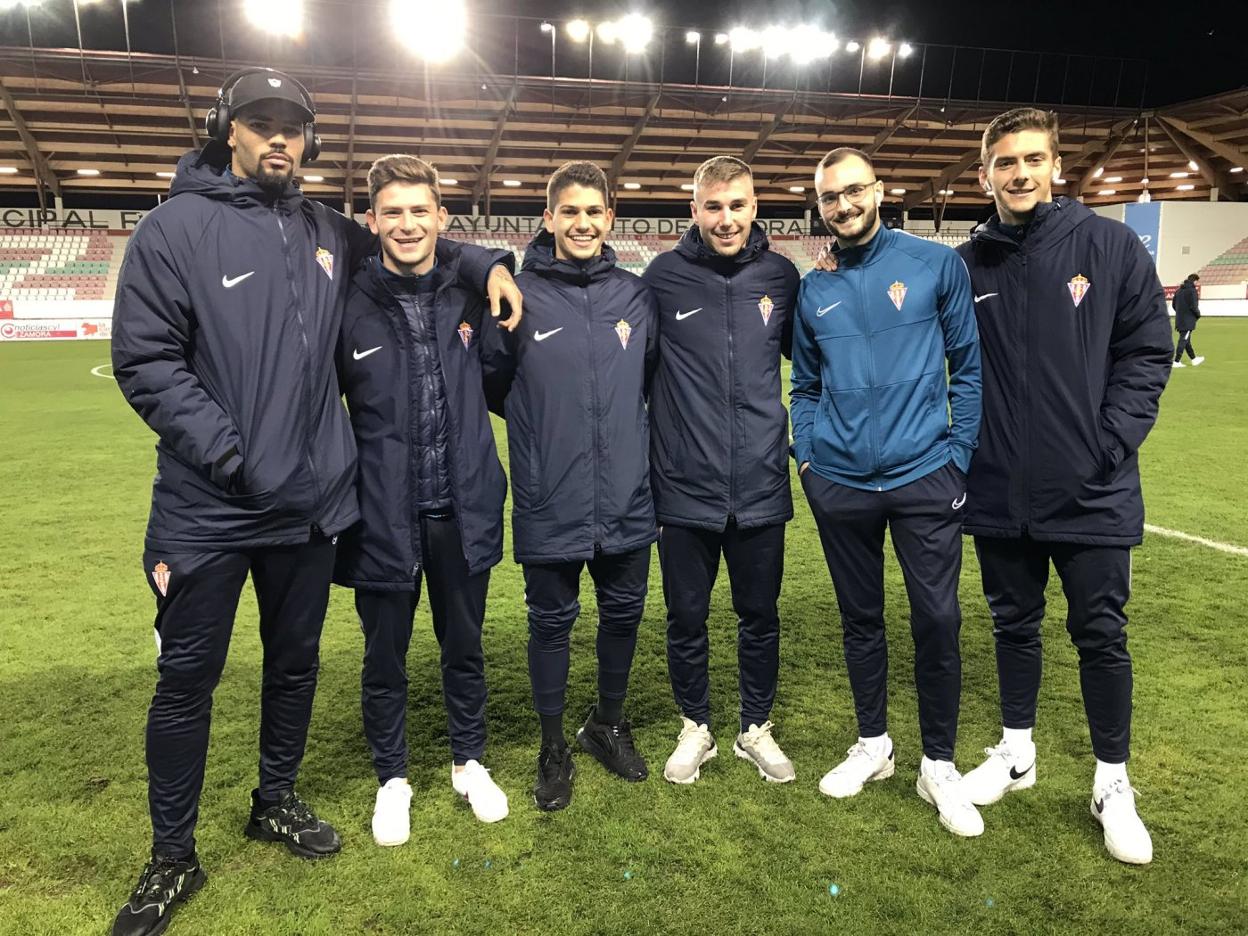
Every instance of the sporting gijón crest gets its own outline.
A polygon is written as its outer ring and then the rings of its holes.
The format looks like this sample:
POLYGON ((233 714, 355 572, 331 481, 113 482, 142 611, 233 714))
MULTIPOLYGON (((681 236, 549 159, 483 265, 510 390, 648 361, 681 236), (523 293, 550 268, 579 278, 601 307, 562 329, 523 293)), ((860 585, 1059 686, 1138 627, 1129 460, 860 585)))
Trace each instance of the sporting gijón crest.
POLYGON ((908 290, 905 284, 900 281, 896 281, 888 288, 888 295, 899 312, 902 308, 903 303, 908 290))
POLYGON ((331 281, 333 278, 334 256, 328 249, 318 246, 315 256, 316 261, 321 267, 331 281))
POLYGON ((758 308, 763 320, 765 327, 769 322, 770 317, 774 308, 774 303, 768 295, 764 295, 758 302, 758 308))
POLYGON ((466 321, 464 321, 458 326, 457 331, 465 348, 468 348, 472 340, 474 333, 474 328, 466 321))
POLYGON ((1090 281, 1083 274, 1077 274, 1067 284, 1071 297, 1076 308, 1079 306, 1091 287, 1090 281))
POLYGON ((168 588, 171 577, 171 573, 167 564, 159 560, 152 570, 152 575, 153 581, 162 597, 167 597, 168 588))
POLYGON ((623 349, 627 349, 632 330, 631 326, 625 319, 620 319, 614 327, 615 331, 623 349))

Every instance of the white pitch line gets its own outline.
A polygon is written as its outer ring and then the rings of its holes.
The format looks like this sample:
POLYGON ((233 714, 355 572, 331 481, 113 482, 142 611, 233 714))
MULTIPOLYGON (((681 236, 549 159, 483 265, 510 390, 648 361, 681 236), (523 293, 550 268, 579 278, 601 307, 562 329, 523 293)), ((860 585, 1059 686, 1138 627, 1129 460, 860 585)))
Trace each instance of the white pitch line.
POLYGON ((94 376, 106 379, 116 379, 112 374, 106 374, 99 372, 105 368, 111 368, 112 364, 106 363, 97 366, 91 369, 90 373, 94 376))
POLYGON ((1186 533, 1150 524, 1144 524, 1147 532, 1194 543, 1230 554, 1248 557, 1248 548, 1212 540, 1186 533))

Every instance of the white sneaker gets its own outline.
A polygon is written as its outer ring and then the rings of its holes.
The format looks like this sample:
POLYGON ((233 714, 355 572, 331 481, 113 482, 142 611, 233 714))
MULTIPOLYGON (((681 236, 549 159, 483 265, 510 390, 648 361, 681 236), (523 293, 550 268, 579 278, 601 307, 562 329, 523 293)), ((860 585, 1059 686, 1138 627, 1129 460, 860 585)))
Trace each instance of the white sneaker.
POLYGON ((469 803, 477 819, 483 822, 490 823, 500 821, 508 815, 509 810, 507 796, 493 781, 488 770, 475 760, 469 759, 461 771, 456 771, 453 765, 451 775, 453 789, 469 803))
POLYGON ((1181 362, 1177 361, 1172 363, 1172 368, 1184 368, 1187 366, 1181 362))
POLYGON ((385 847, 401 845, 408 841, 410 834, 410 804, 412 796, 411 788, 406 778, 392 778, 377 791, 372 824, 373 837, 377 845, 385 847))
POLYGON ((701 765, 717 756, 717 747, 714 739, 706 724, 698 724, 682 715, 682 729, 678 735, 676 748, 666 761, 664 769, 664 778, 672 783, 683 784, 691 784, 699 779, 701 765))
POLYGON ((866 782, 887 779, 894 774, 893 748, 890 743, 886 752, 875 756, 863 741, 857 741, 847 752, 849 757, 823 776, 819 784, 820 791, 826 795, 835 798, 849 798, 860 792, 866 782))
POLYGON ((762 725, 751 724, 746 731, 738 735, 734 744, 734 753, 740 758, 751 761, 759 771, 761 777, 768 782, 785 783, 792 781, 795 777, 795 770, 793 764, 774 740, 771 734, 773 723, 769 720, 762 725))
POLYGON ((1198 366, 1204 362, 1205 358, 1204 356, 1197 356, 1191 360, 1191 366, 1195 367, 1198 366))
POLYGON ((1031 788, 1036 783, 1036 753, 1034 744, 1027 750, 1013 750, 1004 740, 996 746, 983 749, 988 759, 964 776, 962 782, 970 801, 977 806, 985 806, 998 802, 1007 792, 1031 788))
POLYGON ((963 779, 951 761, 932 761, 924 758, 915 787, 921 798, 938 809, 940 823, 947 829, 957 835, 965 837, 981 836, 984 830, 983 820, 978 811, 967 796, 962 784, 963 779))
POLYGON ((1094 788, 1091 809, 1093 817, 1102 825, 1106 848, 1115 859, 1128 864, 1147 864, 1151 862, 1153 853, 1151 836, 1136 812, 1134 791, 1125 778, 1120 778, 1107 785, 1094 788))

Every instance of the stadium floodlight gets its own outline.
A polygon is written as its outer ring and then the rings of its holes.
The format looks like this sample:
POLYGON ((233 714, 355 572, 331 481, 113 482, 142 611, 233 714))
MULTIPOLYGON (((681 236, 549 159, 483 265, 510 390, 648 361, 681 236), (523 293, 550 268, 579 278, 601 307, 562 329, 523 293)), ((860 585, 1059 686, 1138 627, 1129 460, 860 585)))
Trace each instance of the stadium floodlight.
POLYGON ((247 18, 253 25, 270 34, 292 38, 300 36, 303 30, 304 8, 303 0, 245 0, 244 11, 247 18))
POLYGON ((1055 175, 1052 179, 1053 184, 1063 185, 1066 184, 1067 179, 1059 177, 1055 175))
POLYGON ((611 45, 615 43, 619 37, 618 28, 616 21, 606 21, 599 24, 597 28, 597 35, 599 40, 604 44, 611 45))
POLYGON ((45 0, 0 0, 0 11, 6 11, 16 9, 20 7, 33 8, 40 7, 45 0))
POLYGON ((891 49, 891 45, 887 40, 880 37, 876 37, 871 40, 867 50, 867 56, 872 59, 877 61, 887 56, 891 49))
POLYGON ((1196 185, 1189 183, 1176 186, 1177 191, 1189 191, 1194 190, 1195 186, 1196 185))
POLYGON ((1146 187, 1140 194, 1137 199, 1137 203, 1150 203, 1152 199, 1151 194, 1146 187))
POLYGON ((14 166, 0 166, 0 174, 8 175, 17 174, 20 170, 14 166))
POLYGON ((93 168, 80 168, 76 170, 78 175, 85 176, 100 176, 101 170, 93 168))
POLYGON ((1229 169, 1229 173, 1240 173, 1244 171, 1244 167, 1240 166, 1236 166, 1229 169))
POLYGON ((687 44, 696 44, 700 43, 701 37, 701 32, 691 30, 686 32, 685 37, 687 44))
POLYGON ((454 178, 440 177, 439 182, 440 185, 451 186, 455 186, 459 184, 457 179, 454 178))
POLYGON ((800 194, 805 193, 805 186, 796 185, 794 186, 789 186, 788 189, 791 193, 800 194))
POLYGON ((569 38, 578 43, 584 42, 589 38, 591 31, 590 25, 586 20, 578 18, 568 22, 565 27, 565 31, 569 38))
POLYGON ((899 46, 898 53, 902 58, 909 57, 914 51, 913 47, 909 42, 904 42, 899 46))
POLYGON ((627 190, 641 190, 641 184, 637 182, 623 182, 623 188, 627 190))
POLYGON ((310 183, 320 183, 324 181, 324 176, 320 175, 307 175, 303 177, 303 181, 310 183))
POLYGON ((846 52, 853 53, 859 51, 861 47, 860 43, 856 40, 850 40, 846 45, 846 52))
POLYGON ((893 188, 889 190, 890 194, 895 195, 904 195, 908 191, 904 188, 893 188))
POLYGON ((816 27, 796 27, 789 30, 785 41, 787 52, 793 62, 798 65, 806 65, 822 58, 826 58, 836 51, 839 41, 835 35, 816 27))
POLYGON ((759 33, 752 29, 745 27, 736 27, 729 31, 729 42, 733 53, 747 52, 759 47, 761 40, 759 33))
POLYGON ((1191 171, 1198 171, 1199 167, 1194 160, 1189 160, 1188 166, 1191 171))
POLYGON ((1106 189, 1102 190, 1100 194, 1104 196, 1109 196, 1116 195, 1117 191, 1113 189, 1106 189))
POLYGON ((1102 180, 1104 183, 1113 184, 1119 183, 1123 181, 1123 176, 1112 176, 1110 177, 1106 177, 1102 180))
POLYGON ((938 192, 939 195, 946 196, 954 195, 954 191, 951 189, 943 189, 938 192))
POLYGON ((549 33, 553 32, 555 27, 549 21, 544 21, 540 24, 540 28, 543 33, 549 33))
POLYGON ((510 179, 504 179, 502 183, 504 187, 514 188, 518 188, 522 184, 520 180, 510 179))
POLYGON ((714 41, 716 45, 722 45, 728 42, 730 37, 727 33, 720 32, 715 34, 714 41))
POLYGON ((644 51, 653 37, 654 28, 652 22, 649 18, 639 14, 629 14, 616 22, 618 37, 627 53, 640 53, 644 51))
POLYGON ((1170 173, 1169 178, 1185 178, 1189 177, 1190 173, 1185 171, 1181 171, 1179 172, 1174 172, 1170 173))
POLYGON ((1092 178, 1095 179, 1100 178, 1104 170, 1104 166, 1098 166, 1094 173, 1092 174, 1092 178))
POLYGON ((171 171, 159 171, 155 173, 158 178, 171 179, 175 176, 175 172, 171 171))
POLYGON ((692 183, 682 183, 679 188, 683 191, 687 191, 691 192, 694 191, 695 187, 692 183))
POLYGON ((390 0, 389 12, 392 31, 401 44, 426 61, 434 64, 448 61, 460 52, 466 42, 468 13, 465 0, 394 0, 390 0))

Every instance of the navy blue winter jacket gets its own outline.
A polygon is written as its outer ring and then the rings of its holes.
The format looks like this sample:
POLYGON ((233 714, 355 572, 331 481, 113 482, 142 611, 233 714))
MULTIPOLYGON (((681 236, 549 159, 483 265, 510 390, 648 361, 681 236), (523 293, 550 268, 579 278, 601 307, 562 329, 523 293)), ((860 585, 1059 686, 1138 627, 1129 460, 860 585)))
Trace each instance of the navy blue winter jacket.
POLYGON ((771 251, 764 230, 756 222, 744 247, 733 257, 724 258, 705 245, 696 226, 689 227, 674 249, 657 256, 642 275, 657 299, 658 357, 650 396, 651 474, 658 522, 722 531, 731 519, 742 528, 785 522, 793 517, 788 464, 788 421, 780 383, 780 356, 790 357, 799 275, 791 261, 771 251))
MULTIPOLYGON (((157 435, 157 464, 147 536, 148 548, 224 548, 305 542, 314 526, 332 536, 356 521, 355 447, 335 376, 334 357, 351 269, 376 251, 376 240, 365 228, 288 186, 275 196, 251 181, 225 172, 231 152, 218 143, 180 159, 169 199, 146 216, 130 238, 117 285, 111 354, 117 381, 128 402, 157 435)), ((485 283, 491 254, 473 248, 467 272, 475 283, 485 283)))
POLYGON ((1190 279, 1185 281, 1177 289, 1172 302, 1172 306, 1175 311, 1175 329, 1179 332, 1189 332, 1195 329, 1200 315, 1197 289, 1194 282, 1190 279))
POLYGON ((1142 540, 1144 515, 1136 453, 1154 423, 1173 354, 1165 298, 1152 260, 1131 229, 1064 197, 1041 205, 1021 239, 1000 228, 995 219, 975 230, 970 241, 958 248, 969 268, 974 289, 984 365, 983 422, 969 477, 964 530, 972 534, 1106 545, 1134 545, 1142 540))
POLYGON ((517 282, 524 295, 524 319, 515 333, 487 329, 484 365, 491 406, 506 417, 513 502, 513 543, 516 562, 534 564, 591 559, 595 553, 618 554, 645 546, 657 540, 648 455, 649 431, 645 400, 647 373, 655 351, 655 298, 639 277, 618 268, 611 248, 585 264, 555 259, 553 237, 542 231, 528 246, 517 282))
MULTIPOLYGON (((413 438, 411 412, 419 397, 416 383, 422 379, 399 301, 385 283, 385 272, 376 256, 355 274, 344 317, 337 365, 359 452, 359 493, 361 522, 343 534, 339 543, 334 581, 342 585, 377 590, 413 590, 415 575, 426 560, 421 551, 414 456, 421 440, 413 438)), ((438 264, 433 271, 436 349, 443 376, 452 503, 470 575, 480 573, 502 560, 502 511, 506 494, 506 479, 499 461, 482 384, 481 352, 484 331, 498 328, 481 298, 463 288, 457 280, 459 261, 447 240, 438 240, 438 264)))

